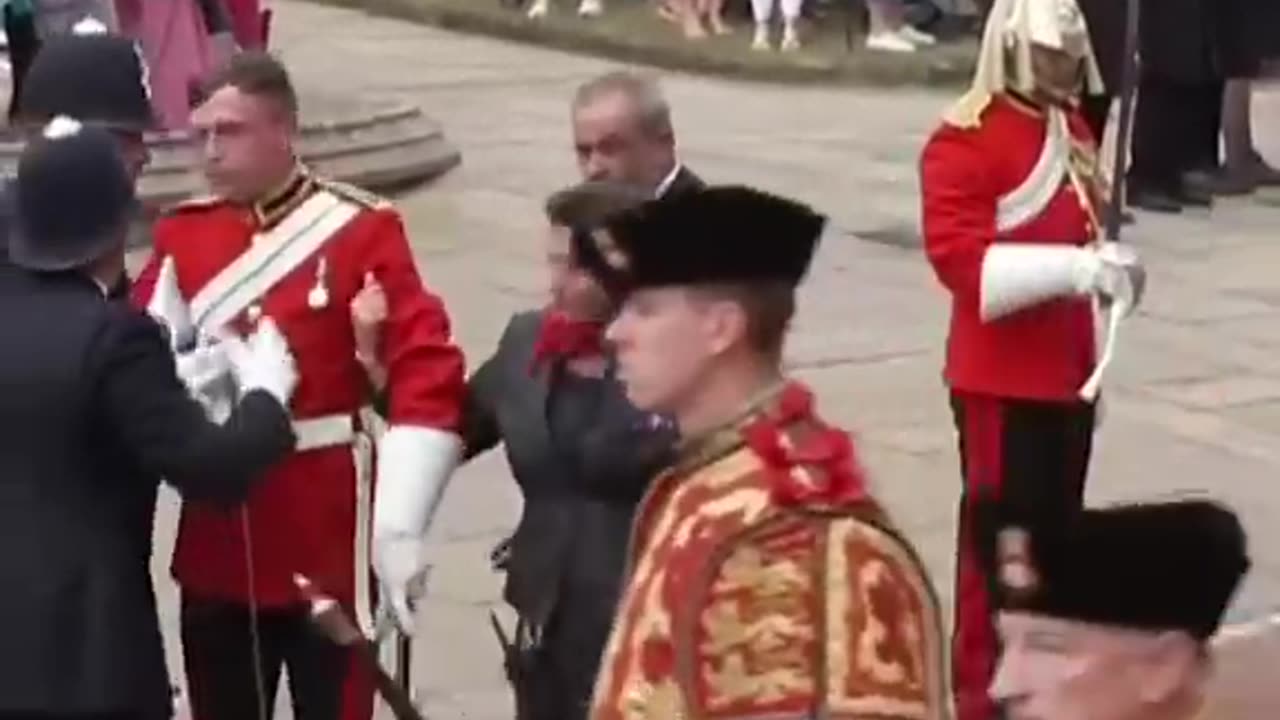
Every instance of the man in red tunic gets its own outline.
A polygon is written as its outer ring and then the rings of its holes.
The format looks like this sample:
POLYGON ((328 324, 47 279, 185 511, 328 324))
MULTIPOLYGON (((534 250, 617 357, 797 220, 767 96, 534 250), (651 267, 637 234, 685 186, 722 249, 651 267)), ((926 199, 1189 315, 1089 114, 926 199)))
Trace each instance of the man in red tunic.
POLYGON ((372 711, 372 678, 358 674, 347 650, 332 644, 309 628, 307 606, 291 578, 303 574, 369 626, 370 537, 381 596, 406 632, 411 626, 409 587, 422 568, 420 538, 461 449, 456 432, 464 383, 463 357, 451 339, 449 321, 441 301, 423 289, 398 212, 381 199, 317 177, 298 164, 292 146, 297 103, 285 69, 266 54, 239 54, 212 84, 212 92, 192 116, 214 196, 178 205, 155 225, 155 252, 136 284, 135 299, 168 324, 185 380, 213 415, 222 413, 231 388, 217 337, 226 332, 240 332, 270 316, 294 348, 300 381, 291 405, 298 450, 273 469, 244 506, 184 504, 172 569, 182 591, 181 625, 185 664, 194 714, 198 720, 244 720, 270 714, 282 666, 288 668, 296 718, 368 719, 372 711), (369 473, 367 445, 357 414, 369 397, 368 382, 356 353, 349 304, 363 286, 376 279, 389 305, 380 348, 387 374, 389 427, 379 440, 376 493, 369 473))
POLYGON ((970 513, 977 490, 989 491, 1049 519, 1065 517, 1081 507, 1096 413, 1090 394, 1080 392, 1095 369, 1096 310, 1115 300, 1114 311, 1130 309, 1140 300, 1142 272, 1131 250, 1099 241, 1098 214, 1106 191, 1098 169, 1097 145, 1076 106, 1080 91, 1100 84, 1084 18, 1074 0, 997 0, 988 19, 974 87, 949 112, 924 149, 921 169, 925 250, 938 278, 951 295, 952 309, 945 370, 960 446, 964 484, 959 517, 953 670, 959 720, 989 720, 994 713, 987 692, 996 649, 985 577, 974 560, 970 513))

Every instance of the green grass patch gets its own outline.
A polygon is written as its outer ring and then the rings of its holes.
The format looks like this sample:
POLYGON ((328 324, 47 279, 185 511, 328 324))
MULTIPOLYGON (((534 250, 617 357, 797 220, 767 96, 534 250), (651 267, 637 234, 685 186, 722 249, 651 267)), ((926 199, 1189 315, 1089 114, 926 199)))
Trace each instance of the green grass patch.
POLYGON ((861 28, 856 26, 850 39, 846 19, 840 12, 804 26, 803 49, 789 53, 752 51, 750 45, 752 29, 748 21, 730 19, 735 31, 731 35, 692 40, 685 39, 677 27, 658 17, 651 2, 606 2, 606 12, 601 18, 583 19, 576 16, 576 0, 559 0, 548 17, 530 21, 521 10, 502 7, 497 0, 312 0, 324 4, 350 8, 454 30, 603 56, 630 63, 764 81, 866 84, 884 86, 909 85, 954 85, 967 82, 972 74, 977 43, 969 38, 911 54, 895 54, 866 51, 862 46, 861 28))

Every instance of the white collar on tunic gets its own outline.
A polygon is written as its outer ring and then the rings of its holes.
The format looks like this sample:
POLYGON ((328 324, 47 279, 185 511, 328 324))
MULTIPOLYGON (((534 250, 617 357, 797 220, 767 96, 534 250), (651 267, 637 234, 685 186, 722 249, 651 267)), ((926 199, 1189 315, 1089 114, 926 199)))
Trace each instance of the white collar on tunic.
POLYGON ((683 169, 682 163, 677 161, 671 170, 658 185, 654 194, 654 198, 660 198, 666 194, 670 187, 683 169))

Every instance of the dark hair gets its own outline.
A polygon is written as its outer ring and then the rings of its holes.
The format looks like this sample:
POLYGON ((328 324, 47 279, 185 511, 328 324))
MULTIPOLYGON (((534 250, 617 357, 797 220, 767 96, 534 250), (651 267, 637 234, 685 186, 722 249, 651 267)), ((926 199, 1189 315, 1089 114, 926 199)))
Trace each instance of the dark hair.
POLYGON ((583 182, 556 192, 547 201, 544 208, 547 219, 553 224, 580 230, 589 230, 601 227, 610 217, 635 207, 651 199, 653 194, 633 184, 610 180, 593 180, 583 182))
POLYGON ((279 60, 269 53, 260 51, 246 51, 234 55, 227 64, 211 74, 203 84, 201 99, 206 99, 219 89, 230 86, 246 94, 265 98, 275 102, 288 118, 296 120, 299 108, 297 95, 287 70, 279 60))
POLYGON ((771 283, 731 283, 697 286, 693 289, 705 298, 730 301, 741 307, 746 317, 746 341, 751 349, 774 362, 781 362, 785 337, 796 310, 795 289, 787 282, 771 283))

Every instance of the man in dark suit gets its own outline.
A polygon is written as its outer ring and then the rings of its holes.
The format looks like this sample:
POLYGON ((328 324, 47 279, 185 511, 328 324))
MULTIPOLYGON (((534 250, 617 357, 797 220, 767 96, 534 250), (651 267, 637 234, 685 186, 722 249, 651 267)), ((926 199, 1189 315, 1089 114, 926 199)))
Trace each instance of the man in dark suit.
POLYGON ((1216 181, 1222 101, 1225 78, 1217 43, 1217 0, 1142 0, 1139 50, 1141 66, 1134 118, 1132 161, 1129 172, 1128 204, 1153 212, 1178 213, 1185 207, 1211 207, 1214 193, 1232 190, 1216 181))
POLYGON ((520 313, 511 318, 495 352, 470 379, 464 438, 467 456, 473 457, 503 443, 512 473, 525 499, 521 520, 500 564, 507 573, 504 598, 519 614, 515 648, 508 648, 508 668, 520 708, 519 720, 580 720, 585 718, 595 676, 613 619, 633 512, 650 482, 665 465, 674 436, 673 428, 655 416, 636 411, 626 399, 615 373, 614 360, 603 344, 604 325, 614 310, 605 293, 586 272, 576 267, 570 251, 570 227, 581 232, 600 225, 607 216, 645 200, 648 192, 609 182, 588 182, 553 195, 547 206, 552 303, 545 309, 520 313))
POLYGON ((169 717, 172 709, 149 563, 158 478, 163 477, 185 494, 232 505, 247 495, 255 477, 294 446, 287 403, 297 378, 290 352, 280 332, 265 322, 249 340, 225 339, 241 392, 238 404, 224 425, 211 424, 175 374, 174 360, 160 324, 125 304, 106 301, 109 286, 122 274, 125 234, 136 202, 132 182, 109 131, 60 116, 24 149, 13 186, 14 223, 9 241, 11 264, 0 267, 0 461, 0 524, 9 540, 0 551, 0 616, 9 620, 0 649, 0 719, 157 720, 169 717))
POLYGON ((580 172, 584 180, 613 180, 651 189, 654 198, 704 187, 700 178, 681 163, 678 157, 670 107, 654 79, 623 71, 606 73, 578 87, 572 105, 572 127, 575 152, 580 172))

